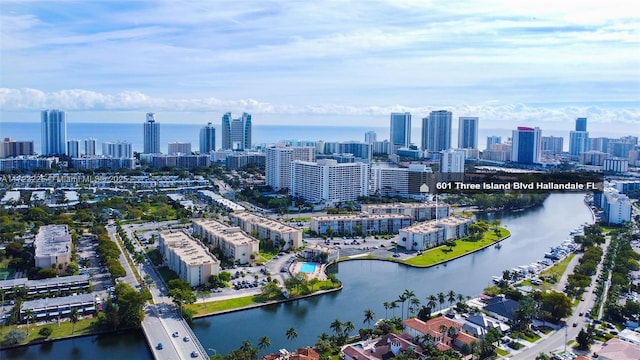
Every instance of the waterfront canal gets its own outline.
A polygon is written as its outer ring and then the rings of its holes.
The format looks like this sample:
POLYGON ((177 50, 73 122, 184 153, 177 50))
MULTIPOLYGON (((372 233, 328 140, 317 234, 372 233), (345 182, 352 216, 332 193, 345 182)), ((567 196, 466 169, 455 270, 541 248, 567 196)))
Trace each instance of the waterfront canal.
MULTIPOLYGON (((487 286, 491 284, 491 276, 501 275, 503 270, 531 263, 541 259, 551 246, 558 245, 569 236, 569 232, 583 223, 593 221, 590 211, 583 202, 584 194, 551 194, 542 206, 516 213, 496 215, 511 232, 511 238, 503 241, 500 249, 490 247, 444 265, 426 269, 419 269, 388 262, 369 260, 343 262, 330 268, 343 283, 344 288, 339 292, 293 302, 194 320, 194 330, 205 349, 213 349, 222 355, 240 346, 243 340, 249 340, 255 346, 261 336, 268 335, 272 344, 267 350, 272 352, 282 348, 290 349, 315 343, 319 334, 323 332, 330 334, 329 324, 336 319, 352 321, 357 329, 363 326, 363 311, 368 308, 374 311, 377 319, 385 316, 384 302, 396 300, 405 289, 412 290, 423 303, 428 295, 451 291, 475 297, 487 286), (288 340, 284 333, 293 326, 299 336, 293 340, 288 340)), ((115 351, 130 351, 123 358, 146 359, 150 356, 143 337, 139 337, 138 343, 116 347, 97 347, 92 341, 66 340, 50 345, 49 353, 41 351, 42 345, 37 345, 22 349, 19 356, 13 351, 0 354, 12 358, 26 359, 31 358, 46 359, 59 357, 54 349, 66 349, 68 355, 72 348, 69 343, 75 341, 78 348, 76 359, 112 358, 115 351)), ((400 308, 396 308, 394 314, 399 315, 400 308)), ((408 304, 404 304, 405 314, 408 304)))

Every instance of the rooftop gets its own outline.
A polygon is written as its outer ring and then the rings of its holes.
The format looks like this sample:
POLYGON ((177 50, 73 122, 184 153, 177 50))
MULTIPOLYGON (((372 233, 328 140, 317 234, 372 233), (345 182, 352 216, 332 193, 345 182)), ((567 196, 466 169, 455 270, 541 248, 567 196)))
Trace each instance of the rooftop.
POLYGON ((230 217, 234 217, 239 219, 277 231, 281 233, 285 233, 300 232, 301 230, 282 223, 271 219, 260 216, 247 212, 240 212, 236 213, 229 214, 230 217))
POLYGON ((357 220, 364 220, 369 219, 373 220, 390 219, 403 219, 410 220, 413 218, 409 215, 397 214, 379 214, 359 213, 361 214, 337 215, 330 215, 314 216, 311 221, 324 221, 357 220))
POLYGON ((67 225, 49 225, 40 227, 34 243, 36 257, 48 256, 56 254, 60 254, 68 252, 70 249, 71 241, 71 237, 68 231, 67 225))
POLYGON ((436 206, 440 208, 449 207, 445 204, 427 203, 421 202, 419 203, 398 203, 376 204, 362 204, 363 210, 364 208, 371 209, 396 209, 417 208, 435 208, 436 206))
POLYGON ((625 360, 637 360, 640 353, 640 346, 615 338, 613 338, 604 343, 601 350, 597 351, 598 356, 605 357, 608 359, 625 360))
POLYGON ((408 231, 414 233, 421 233, 423 234, 430 233, 438 229, 443 228, 449 226, 455 226, 463 224, 472 222, 472 219, 468 218, 452 216, 450 217, 443 218, 436 220, 431 220, 417 223, 401 230, 408 231))
POLYGON ((258 242, 258 240, 253 238, 249 236, 245 233, 238 227, 230 227, 224 224, 218 222, 214 220, 206 219, 197 219, 192 221, 199 225, 206 231, 214 234, 222 238, 227 242, 231 242, 238 245, 246 244, 252 242, 258 242))
POLYGON ((218 260, 200 243, 195 239, 181 231, 175 231, 168 230, 160 233, 165 245, 172 249, 174 253, 182 259, 187 265, 194 266, 207 264, 218 263, 218 260))
POLYGON ((34 310, 41 309, 64 306, 92 303, 94 302, 94 298, 93 294, 78 294, 80 295, 68 296, 64 297, 46 298, 27 301, 23 302, 21 308, 22 311, 29 310, 29 309, 34 310))

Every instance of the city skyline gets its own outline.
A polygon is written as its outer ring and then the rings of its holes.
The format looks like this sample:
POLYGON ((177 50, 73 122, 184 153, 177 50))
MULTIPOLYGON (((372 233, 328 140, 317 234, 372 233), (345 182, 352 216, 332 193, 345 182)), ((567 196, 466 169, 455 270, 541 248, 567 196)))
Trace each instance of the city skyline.
POLYGON ((0 95, 2 121, 28 121, 28 112, 45 108, 65 108, 71 119, 98 122, 131 122, 147 111, 165 112, 162 123, 207 123, 224 111, 247 111, 267 124, 325 123, 330 124, 382 124, 389 112, 409 112, 421 118, 436 108, 450 111, 456 116, 479 116, 490 127, 512 128, 523 123, 548 128, 550 123, 557 129, 579 117, 591 118, 590 125, 612 124, 634 130, 640 122, 640 77, 637 17, 629 13, 627 3, 587 1, 578 5, 560 3, 515 5, 496 1, 455 7, 448 3, 394 1, 380 2, 270 4, 261 2, 200 2, 187 6, 170 3, 97 1, 79 8, 43 1, 24 2, 11 0, 3 2, 2 52, 3 74, 0 95))

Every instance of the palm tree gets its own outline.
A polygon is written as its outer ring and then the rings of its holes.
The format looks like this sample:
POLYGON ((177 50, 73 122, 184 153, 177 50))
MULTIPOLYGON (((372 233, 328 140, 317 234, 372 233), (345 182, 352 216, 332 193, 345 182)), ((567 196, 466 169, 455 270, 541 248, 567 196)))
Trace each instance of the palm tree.
POLYGON ((405 295, 404 293, 399 296, 398 301, 401 302, 401 316, 399 317, 403 318, 404 314, 404 302, 408 299, 405 295))
POLYGON ((447 301, 449 302, 449 306, 453 306, 452 305, 456 300, 456 293, 452 290, 450 290, 447 294, 447 301))
POLYGON ((440 292, 437 294, 439 305, 440 303, 440 308, 441 310, 445 302, 446 297, 445 296, 444 292, 440 292))
POLYGON ((412 313, 419 309, 420 305, 420 300, 416 297, 412 297, 410 300, 410 306, 409 308, 413 311, 411 311, 412 313))
POLYGON ((327 341, 329 339, 329 335, 325 332, 323 332, 318 336, 318 340, 321 341, 327 341))
POLYGON ((437 302, 437 297, 433 294, 428 297, 427 298, 428 301, 426 305, 428 307, 432 310, 436 308, 437 302))
POLYGON ((342 330, 342 323, 339 319, 335 319, 330 325, 330 329, 332 329, 337 336, 342 330))
POLYGON ((395 311, 394 309, 398 307, 397 303, 394 301, 393 300, 390 304, 390 306, 392 310, 392 317, 395 317, 395 311))
POLYGON ((29 333, 29 326, 30 320, 33 320, 34 318, 34 313, 32 309, 27 309, 25 312, 25 317, 27 321, 27 336, 29 333))
POLYGON ((385 309, 385 319, 389 318, 388 317, 388 309, 391 307, 390 302, 385 301, 383 304, 383 305, 385 309))
POLYGON ((298 335, 296 331, 293 327, 292 327, 287 330, 285 336, 286 334, 287 339, 292 341, 296 339, 298 335))
POLYGON ((366 309, 365 311, 364 309, 364 320, 363 322, 370 326, 371 321, 373 321, 375 317, 375 313, 371 310, 370 309, 366 309))
POLYGON ((344 329, 343 331, 345 338, 348 337, 349 333, 353 332, 355 329, 355 328, 354 324, 350 321, 347 321, 343 323, 344 329))
POLYGON ((457 293, 457 298, 458 302, 464 302, 465 298, 465 296, 464 295, 459 293, 458 295, 457 293))
POLYGON ((263 336, 259 338, 258 343, 257 345, 259 349, 265 349, 271 346, 271 342, 269 337, 267 336, 263 336))
POLYGON ((77 309, 73 309, 70 314, 70 319, 72 323, 72 335, 74 332, 75 328, 75 324, 78 322, 79 318, 79 314, 77 309))
MULTIPOLYGON (((403 295, 405 296, 406 300, 410 300, 410 299, 415 297, 415 295, 414 291, 406 289, 405 288, 403 295)), ((408 315, 409 311, 408 310, 407 317, 410 316, 408 315)))

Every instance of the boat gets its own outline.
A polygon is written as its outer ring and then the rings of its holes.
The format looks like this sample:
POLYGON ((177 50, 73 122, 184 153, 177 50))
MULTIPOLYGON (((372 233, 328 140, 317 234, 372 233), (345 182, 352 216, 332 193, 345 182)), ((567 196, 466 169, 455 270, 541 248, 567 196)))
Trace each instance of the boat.
POLYGON ((501 249, 502 246, 501 243, 499 243, 495 245, 496 250, 497 249, 501 249))

